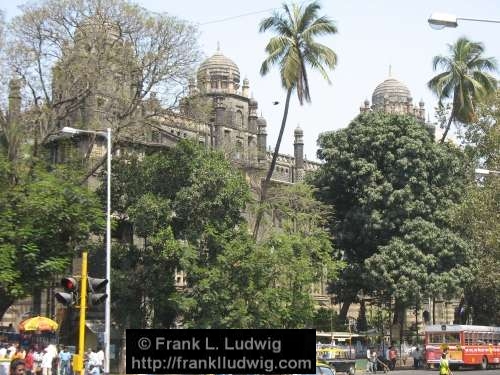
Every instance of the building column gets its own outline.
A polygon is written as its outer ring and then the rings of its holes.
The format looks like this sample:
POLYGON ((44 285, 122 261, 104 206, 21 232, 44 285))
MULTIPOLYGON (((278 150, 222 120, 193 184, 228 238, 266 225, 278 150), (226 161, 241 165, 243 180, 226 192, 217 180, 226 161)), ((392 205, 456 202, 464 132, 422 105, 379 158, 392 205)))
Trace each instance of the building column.
POLYGON ((303 131, 298 125, 294 132, 294 149, 295 167, 296 173, 294 177, 294 181, 292 182, 302 181, 304 177, 304 150, 303 131))
POLYGON ((223 105, 224 97, 218 96, 214 98, 215 104, 215 112, 214 135, 214 143, 215 149, 223 149, 224 143, 224 120, 225 106, 223 105))

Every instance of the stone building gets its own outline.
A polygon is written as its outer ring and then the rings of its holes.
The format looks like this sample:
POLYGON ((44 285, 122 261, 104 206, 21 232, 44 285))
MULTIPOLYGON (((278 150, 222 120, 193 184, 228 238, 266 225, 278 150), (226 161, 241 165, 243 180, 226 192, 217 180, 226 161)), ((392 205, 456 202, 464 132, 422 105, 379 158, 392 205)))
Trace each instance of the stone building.
MULTIPOLYGON (((219 50, 200 65, 195 78, 189 82, 188 95, 176 110, 163 110, 154 92, 142 104, 144 113, 154 113, 151 123, 155 125, 142 125, 119 134, 126 140, 116 146, 113 152, 117 154, 124 151, 127 143, 160 147, 173 147, 182 139, 192 139, 206 147, 222 151, 235 167, 243 171, 251 186, 257 188, 266 174, 272 158, 272 152, 268 146, 266 118, 258 115, 258 101, 250 96, 250 83, 246 78, 241 82, 239 68, 232 60, 225 56, 219 50)), ((93 82, 91 94, 75 108, 68 108, 69 115, 58 127, 68 126, 92 131, 101 129, 103 121, 99 116, 120 103, 110 103, 112 83, 107 79, 93 82)), ((62 162, 79 154, 86 155, 90 168, 106 153, 106 139, 99 135, 95 137, 88 134, 71 135, 60 132, 57 136, 51 137, 47 146, 50 150, 52 163, 62 162)), ((307 172, 318 168, 320 164, 304 159, 303 130, 297 127, 294 133, 294 155, 279 154, 272 178, 272 182, 289 184, 301 181, 307 172)), ((54 69, 53 91, 55 96, 60 98, 73 95, 73 91, 80 88, 69 85, 64 75, 65 66, 80 54, 78 46, 67 52, 63 60, 54 69)), ((2 323, 17 326, 21 319, 33 313, 33 300, 26 299, 11 307, 5 315, 2 323)), ((42 294, 40 314, 52 317, 58 316, 58 307, 53 298, 57 285, 42 294)), ((175 276, 177 287, 182 289, 185 285, 184 272, 178 272, 175 276)), ((325 295, 326 284, 319 288, 314 286, 315 295, 325 295)), ((130 86, 121 88, 120 96, 129 97, 130 86)), ((133 81, 131 77, 125 76, 119 81, 126 83, 133 81)), ((74 273, 78 274, 78 259, 73 265, 74 273)))

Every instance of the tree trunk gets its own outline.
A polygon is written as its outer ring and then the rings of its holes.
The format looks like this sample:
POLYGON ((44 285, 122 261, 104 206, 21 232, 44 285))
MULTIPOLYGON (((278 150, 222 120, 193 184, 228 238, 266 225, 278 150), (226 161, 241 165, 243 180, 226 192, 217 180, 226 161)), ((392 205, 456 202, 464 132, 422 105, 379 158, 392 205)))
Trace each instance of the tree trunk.
POLYGON ((14 303, 15 299, 11 297, 7 296, 2 292, 0 292, 0 320, 2 320, 5 313, 12 304, 14 303))
POLYGON ((348 315, 349 308, 352 303, 352 299, 345 299, 342 304, 339 314, 339 320, 340 322, 344 322, 347 318, 347 313, 348 315))
POLYGON ((33 297, 33 302, 32 311, 34 316, 35 316, 41 315, 41 295, 42 291, 41 288, 37 287, 34 288, 32 299, 33 297))
POLYGON ((292 88, 288 88, 284 111, 280 130, 279 134, 273 154, 271 164, 268 171, 265 179, 262 184, 259 205, 256 218, 253 232, 253 236, 254 240, 257 240, 261 222, 264 213, 262 205, 267 198, 267 192, 272 175, 274 171, 284 131, 286 124, 288 114, 292 88))
POLYGON ((439 142, 443 144, 449 131, 451 127, 451 123, 452 123, 455 117, 455 111, 453 107, 452 110, 443 134, 442 137, 439 142))

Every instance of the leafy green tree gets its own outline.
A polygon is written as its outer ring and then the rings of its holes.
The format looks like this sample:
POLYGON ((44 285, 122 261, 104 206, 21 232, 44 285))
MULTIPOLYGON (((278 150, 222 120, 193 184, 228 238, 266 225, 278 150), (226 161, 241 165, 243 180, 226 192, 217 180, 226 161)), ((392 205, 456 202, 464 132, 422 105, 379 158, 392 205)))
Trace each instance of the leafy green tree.
POLYGON ((441 67, 444 71, 435 76, 428 83, 428 87, 438 96, 441 106, 444 99, 451 99, 452 103, 451 112, 445 126, 445 130, 441 139, 441 144, 445 140, 452 123, 456 121, 466 124, 473 122, 476 117, 476 106, 487 97, 495 92, 497 86, 496 79, 487 72, 497 71, 497 61, 491 57, 487 58, 483 56, 484 52, 483 43, 473 42, 462 36, 455 44, 449 46, 450 56, 434 56, 433 65, 434 71, 441 67))
POLYGON ((70 171, 61 169, 48 170, 42 163, 36 162, 15 164, 8 161, 3 152, 0 152, 0 293, 0 318, 15 300, 36 293, 51 282, 56 275, 67 271, 75 255, 76 246, 80 243, 88 240, 88 236, 101 230, 104 222, 102 207, 94 194, 77 184, 70 171))
POLYGON ((465 289, 465 298, 459 309, 467 313, 458 317, 462 323, 470 316, 475 324, 494 325, 500 324, 500 234, 500 177, 492 176, 484 181, 480 186, 469 186, 463 202, 455 211, 454 221, 459 229, 463 231, 471 240, 474 246, 472 255, 474 276, 467 285, 465 289))
POLYGON ((334 279, 342 263, 332 261, 332 248, 328 233, 321 224, 325 221, 321 214, 325 210, 324 206, 314 200, 311 187, 299 184, 293 186, 272 189, 269 201, 270 216, 274 218, 274 229, 268 232, 265 239, 256 244, 243 226, 232 231, 221 233, 211 232, 210 248, 214 246, 219 249, 215 258, 198 259, 187 272, 192 285, 184 302, 186 306, 186 324, 193 327, 258 328, 296 328, 310 325, 314 317, 314 302, 310 293, 316 284, 334 279))
MULTIPOLYGON (((271 16, 261 21, 260 28, 261 33, 270 30, 274 31, 277 35, 271 38, 266 47, 267 57, 262 64, 260 71, 262 75, 266 75, 274 64, 280 68, 280 74, 283 88, 287 91, 284 111, 279 134, 273 154, 272 160, 264 182, 263 182, 260 200, 262 204, 266 199, 270 181, 275 167, 286 122, 292 93, 296 91, 301 106, 304 100, 311 102, 308 77, 307 65, 316 70, 330 83, 328 76, 327 69, 334 69, 337 59, 335 52, 328 47, 315 41, 318 36, 335 34, 337 29, 333 21, 325 16, 319 16, 318 12, 321 8, 318 2, 314 1, 304 6, 283 4, 282 12, 276 12, 271 16)), ((263 213, 259 210, 255 221, 254 232, 254 238, 257 238, 263 213)))
MULTIPOLYGON (((493 174, 469 185, 461 205, 454 210, 453 221, 456 226, 472 240, 473 248, 473 263, 474 277, 465 289, 465 296, 458 311, 457 322, 465 322, 470 316, 475 324, 496 325, 500 324, 500 235, 500 176, 493 174)), ((469 125, 463 137, 468 155, 478 167, 489 169, 495 171, 500 170, 500 129, 498 125, 500 120, 500 91, 490 98, 479 106, 477 110, 477 120, 469 125)))
MULTIPOLYGON (((232 168, 222 154, 205 150, 189 142, 181 142, 177 147, 148 154, 140 159, 132 154, 114 160, 112 203, 118 218, 117 235, 122 238, 123 243, 114 254, 113 265, 114 301, 119 302, 114 304, 113 308, 118 324, 124 329, 136 326, 161 328, 171 326, 179 310, 179 300, 174 283, 175 270, 185 270, 194 259, 211 259, 217 256, 218 249, 211 244, 211 234, 231 230, 243 222, 241 212, 249 198, 248 188, 241 174, 232 168)), ((101 197, 105 197, 105 184, 100 187, 101 197)))
POLYGON ((360 115, 345 129, 320 135, 318 157, 325 162, 313 177, 320 200, 335 207, 335 216, 330 223, 335 245, 347 263, 338 282, 332 284, 332 290, 343 304, 340 315, 344 320, 350 304, 356 300, 359 292, 370 293, 392 286, 391 292, 403 302, 403 297, 412 293, 412 288, 418 285, 421 291, 427 287, 422 273, 448 271, 463 264, 465 250, 462 243, 454 233, 446 232, 449 227, 447 210, 459 200, 463 190, 467 168, 459 150, 448 144, 436 144, 427 127, 413 117, 379 112, 368 112, 360 115), (437 235, 442 230, 446 235, 439 246, 434 247, 425 240, 437 235), (434 258, 424 266, 427 252, 434 258), (422 232, 423 239, 412 231, 417 229, 422 232), (406 262, 416 266, 407 268, 406 262), (434 252, 439 250, 445 252, 441 255, 434 252))

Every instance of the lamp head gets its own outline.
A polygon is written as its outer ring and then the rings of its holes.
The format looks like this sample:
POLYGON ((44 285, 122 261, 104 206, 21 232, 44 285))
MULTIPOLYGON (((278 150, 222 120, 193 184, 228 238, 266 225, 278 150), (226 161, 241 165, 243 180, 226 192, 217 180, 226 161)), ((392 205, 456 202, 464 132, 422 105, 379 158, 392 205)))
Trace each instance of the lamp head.
POLYGON ((434 13, 429 17, 428 22, 431 27, 435 29, 442 29, 446 27, 451 27, 456 28, 458 25, 457 21, 457 17, 455 15, 443 13, 434 13))
POLYGON ((70 127, 63 127, 61 130, 62 132, 70 134, 77 134, 81 132, 77 129, 70 127))

